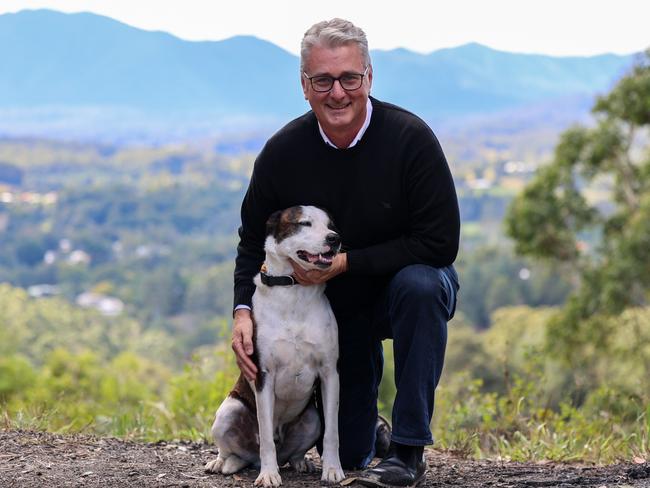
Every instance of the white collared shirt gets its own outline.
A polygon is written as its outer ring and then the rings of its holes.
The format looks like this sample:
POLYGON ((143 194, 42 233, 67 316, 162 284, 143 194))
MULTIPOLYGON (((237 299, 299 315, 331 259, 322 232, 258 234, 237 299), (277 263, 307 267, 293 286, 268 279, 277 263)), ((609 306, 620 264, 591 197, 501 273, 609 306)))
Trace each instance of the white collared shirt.
MULTIPOLYGON (((372 111, 372 103, 368 97, 366 107, 366 117, 364 123, 355 137, 349 145, 348 148, 355 146, 363 136, 369 125, 371 117, 372 111)), ((329 138, 325 133, 319 121, 318 124, 319 131, 325 143, 335 148, 339 149, 329 138)))

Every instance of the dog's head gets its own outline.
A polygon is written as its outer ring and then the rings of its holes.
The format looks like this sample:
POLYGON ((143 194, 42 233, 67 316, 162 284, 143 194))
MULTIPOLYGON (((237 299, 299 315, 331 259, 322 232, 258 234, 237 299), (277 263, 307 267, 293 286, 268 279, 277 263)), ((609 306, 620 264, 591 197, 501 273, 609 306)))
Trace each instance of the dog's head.
POLYGON ((295 206, 272 214, 267 221, 266 228, 267 237, 265 247, 266 252, 272 252, 278 256, 291 259, 305 269, 320 269, 329 267, 332 263, 334 256, 339 252, 341 245, 341 240, 329 215, 323 210, 317 207, 309 206, 295 206))

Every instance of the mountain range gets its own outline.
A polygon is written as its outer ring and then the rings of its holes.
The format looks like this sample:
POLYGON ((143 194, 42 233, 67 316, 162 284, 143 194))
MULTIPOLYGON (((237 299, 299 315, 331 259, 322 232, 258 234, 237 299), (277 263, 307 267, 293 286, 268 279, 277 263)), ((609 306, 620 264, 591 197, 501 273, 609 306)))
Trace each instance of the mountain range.
MULTIPOLYGON (((26 10, 16 13, 0 15, 0 119, 0 134, 16 127, 26 130, 41 125, 65 130, 65 119, 83 128, 94 121, 101 124, 124 124, 127 118, 160 127, 188 119, 198 124, 210 121, 269 121, 286 120, 308 110, 299 85, 299 61, 297 57, 269 42, 250 36, 239 36, 220 41, 193 42, 180 39, 167 33, 141 30, 106 17, 89 13, 66 14, 49 10, 26 10)), ((490 114, 546 103, 557 104, 559 99, 585 99, 606 91, 631 65, 634 57, 609 54, 589 57, 558 57, 503 52, 474 43, 421 55, 405 49, 371 51, 374 74, 372 95, 403 106, 430 120, 436 120, 490 114)))

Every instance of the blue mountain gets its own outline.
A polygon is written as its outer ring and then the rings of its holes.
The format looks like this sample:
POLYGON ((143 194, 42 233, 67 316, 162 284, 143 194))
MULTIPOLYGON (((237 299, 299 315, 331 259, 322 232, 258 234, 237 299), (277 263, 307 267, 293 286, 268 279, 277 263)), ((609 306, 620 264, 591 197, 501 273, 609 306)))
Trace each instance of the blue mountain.
MULTIPOLYGON (((307 110, 300 88, 298 58, 269 42, 250 36, 240 36, 217 42, 189 42, 163 32, 144 31, 103 16, 88 13, 66 14, 49 10, 26 10, 13 14, 0 15, 0 110, 38 114, 43 107, 58 107, 65 110, 92 108, 140 110, 159 118, 188 117, 210 114, 223 117, 272 118, 286 120, 307 110)), ((556 57, 502 52, 477 44, 468 44, 456 48, 444 49, 425 55, 403 49, 371 51, 374 73, 373 95, 404 106, 429 119, 485 114, 565 98, 589 96, 607 91, 632 63, 632 56, 603 55, 590 57, 556 57)))
POLYGON ((589 57, 559 57, 501 52, 476 43, 471 43, 455 48, 443 49, 424 55, 401 49, 389 51, 375 51, 372 55, 376 75, 374 88, 386 98, 408 107, 416 107, 428 117, 491 112, 555 99, 597 94, 607 91, 630 66, 633 57, 608 54, 589 57))
POLYGON ((139 30, 109 18, 88 13, 65 14, 45 9, 0 15, 0 107, 32 107, 42 105, 108 105, 160 110, 200 110, 226 114, 239 113, 285 114, 304 108, 299 88, 299 65, 296 57, 268 42, 252 37, 241 36, 218 42, 187 42, 166 33, 139 30))

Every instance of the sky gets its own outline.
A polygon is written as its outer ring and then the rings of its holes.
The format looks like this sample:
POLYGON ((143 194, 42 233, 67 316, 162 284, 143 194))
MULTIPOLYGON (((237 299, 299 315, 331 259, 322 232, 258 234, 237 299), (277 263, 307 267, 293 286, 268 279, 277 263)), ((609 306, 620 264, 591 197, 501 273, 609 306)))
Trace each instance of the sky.
POLYGON ((46 8, 67 12, 92 12, 108 16, 139 28, 165 31, 187 40, 220 40, 236 35, 252 35, 269 41, 297 55, 304 30, 316 22, 335 17, 347 18, 365 30, 371 49, 390 49, 401 47, 422 53, 472 42, 478 42, 499 50, 527 53, 541 53, 559 56, 592 55, 605 53, 628 54, 650 47, 650 0, 393 0, 339 0, 12 0, 0 0, 0 14, 25 9, 46 8))

